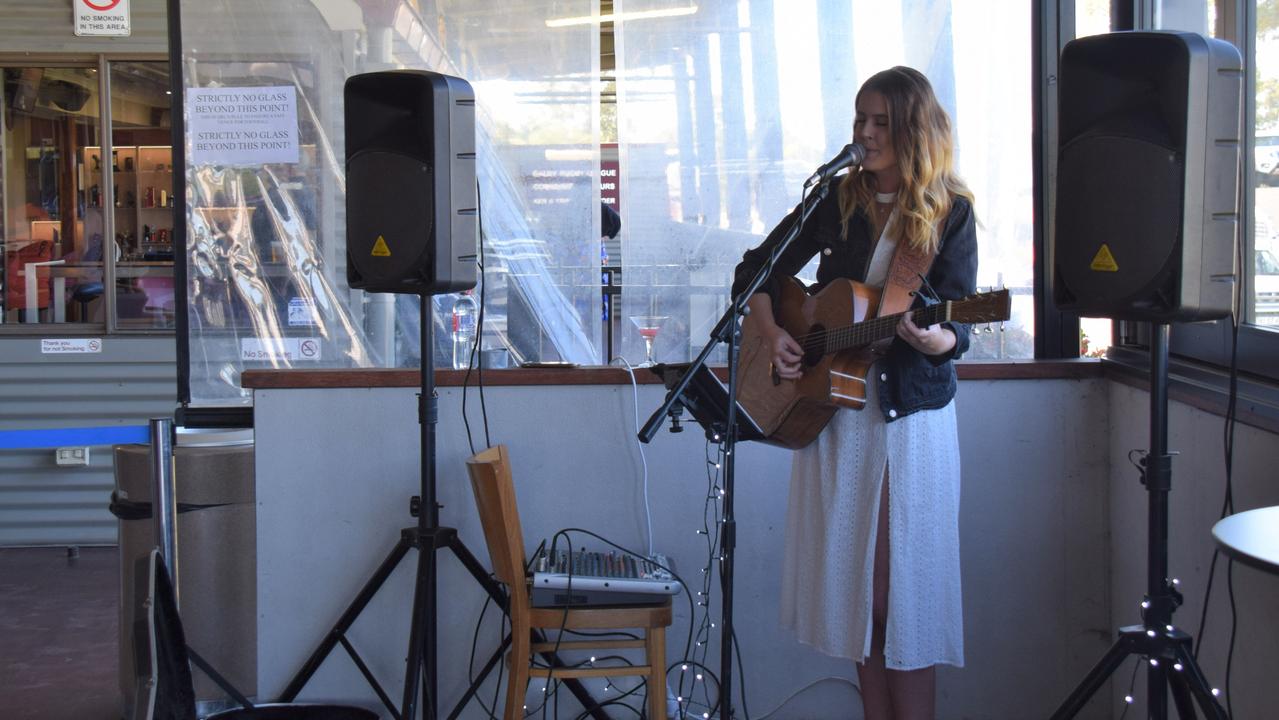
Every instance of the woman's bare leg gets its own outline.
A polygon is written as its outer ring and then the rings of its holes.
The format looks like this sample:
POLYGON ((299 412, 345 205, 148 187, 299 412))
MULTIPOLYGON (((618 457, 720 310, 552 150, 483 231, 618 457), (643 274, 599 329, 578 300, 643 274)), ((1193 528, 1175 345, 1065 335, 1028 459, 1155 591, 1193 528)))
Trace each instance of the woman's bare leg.
POLYGON ((894 699, 891 689, 890 676, 896 674, 885 668, 884 649, 889 579, 888 504, 888 470, 886 466, 881 491, 881 498, 878 514, 873 571, 872 637, 871 652, 864 662, 857 665, 860 690, 866 720, 894 720, 894 699))
POLYGON ((895 713, 894 720, 935 720, 935 667, 930 667, 908 671, 887 671, 890 693, 895 713))
POLYGON ((872 643, 871 655, 858 668, 861 692, 866 720, 935 720, 935 668, 931 667, 909 671, 890 670, 885 667, 884 642, 888 608, 890 548, 888 530, 888 471, 886 467, 881 492, 881 500, 878 513, 873 578, 872 643))

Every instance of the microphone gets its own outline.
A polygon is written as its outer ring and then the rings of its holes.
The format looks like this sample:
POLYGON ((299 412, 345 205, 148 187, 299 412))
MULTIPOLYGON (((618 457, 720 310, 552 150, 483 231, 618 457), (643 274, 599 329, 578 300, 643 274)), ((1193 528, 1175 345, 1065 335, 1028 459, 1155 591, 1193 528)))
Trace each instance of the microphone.
POLYGON ((860 165, 865 158, 865 148, 856 142, 847 145, 831 160, 818 168, 816 172, 805 181, 804 188, 827 182, 836 174, 847 167, 860 165))

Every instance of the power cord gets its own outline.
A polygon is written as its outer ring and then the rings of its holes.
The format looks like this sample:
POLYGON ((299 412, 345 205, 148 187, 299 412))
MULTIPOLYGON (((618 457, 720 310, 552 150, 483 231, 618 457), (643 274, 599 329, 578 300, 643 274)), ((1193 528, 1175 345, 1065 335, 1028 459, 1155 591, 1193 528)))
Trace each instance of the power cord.
MULTIPOLYGON (((483 354, 479 351, 484 330, 487 285, 485 273, 486 263, 484 255, 484 241, 483 218, 479 184, 477 181, 477 204, 478 242, 477 267, 479 274, 480 297, 476 325, 476 329, 469 353, 467 371, 464 377, 462 393, 462 418, 466 433, 469 447, 472 455, 476 454, 467 412, 467 397, 472 370, 478 366, 478 386, 485 441, 485 447, 492 447, 484 393, 483 372, 483 354), (477 364, 477 354, 480 360, 477 364)), ((433 352, 433 348, 428 349, 423 348, 423 352, 433 352)))
POLYGON ((786 706, 789 702, 805 692, 825 682, 837 682, 849 685, 860 695, 860 689, 857 684, 850 679, 845 677, 835 676, 828 676, 812 680, 806 685, 796 690, 784 699, 776 706, 759 717, 758 720, 766 720, 786 706))
POLYGON ((1128 691, 1125 696, 1125 704, 1124 709, 1120 716, 1119 720, 1124 720, 1134 701, 1135 684, 1138 670, 1141 666, 1141 662, 1135 662, 1130 680, 1128 691))
POLYGON ((633 393, 633 404, 636 444, 640 455, 642 466, 642 484, 646 521, 648 556, 655 555, 652 525, 652 516, 649 492, 649 474, 644 445, 638 438, 641 428, 638 411, 638 385, 633 366, 625 357, 618 355, 609 363, 621 361, 629 374, 631 381, 633 393))
MULTIPOLYGON (((1223 429, 1223 450, 1225 474, 1225 490, 1219 520, 1235 512, 1233 501, 1233 462, 1238 393, 1238 343, 1240 319, 1236 310, 1230 314, 1231 332, 1231 355, 1229 372, 1227 405, 1223 429)), ((1226 662, 1225 684, 1227 715, 1233 718, 1232 670, 1238 620, 1233 584, 1234 560, 1227 557, 1226 579, 1231 621, 1226 662)), ((1197 661, 1202 645, 1217 562, 1222 553, 1214 550, 1204 594, 1194 653, 1197 661)), ((1242 307, 1243 283, 1236 283, 1234 308, 1242 307)), ((1237 267, 1243 267, 1243 247, 1245 243, 1240 242, 1235 245, 1237 267)))

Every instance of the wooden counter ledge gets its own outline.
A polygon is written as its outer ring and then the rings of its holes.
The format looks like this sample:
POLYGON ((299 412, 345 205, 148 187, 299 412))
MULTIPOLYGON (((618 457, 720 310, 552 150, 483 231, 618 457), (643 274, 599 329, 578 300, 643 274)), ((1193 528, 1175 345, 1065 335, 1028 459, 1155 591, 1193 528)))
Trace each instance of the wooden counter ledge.
MULTIPOLYGON (((249 370, 241 376, 242 387, 252 389, 386 387, 420 387, 420 372, 412 369, 290 369, 286 370, 249 370)), ((1086 379, 1103 376, 1101 361, 1092 359, 1073 360, 1026 360, 961 362, 957 364, 960 380, 1086 379)), ((483 372, 484 386, 618 385, 631 383, 628 371, 617 366, 597 367, 488 369, 483 372)), ((463 386, 467 371, 448 369, 436 371, 435 385, 439 387, 463 386)), ((658 384, 659 379, 645 368, 638 368, 635 374, 639 384, 658 384)), ((472 386, 479 384, 480 372, 473 370, 467 383, 472 386)), ((726 368, 718 367, 715 371, 726 379, 726 368)))

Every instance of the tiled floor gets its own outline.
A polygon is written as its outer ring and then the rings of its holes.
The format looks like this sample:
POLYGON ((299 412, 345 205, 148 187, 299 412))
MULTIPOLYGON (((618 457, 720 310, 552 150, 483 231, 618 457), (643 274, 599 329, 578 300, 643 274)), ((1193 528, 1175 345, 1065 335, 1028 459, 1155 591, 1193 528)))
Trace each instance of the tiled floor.
POLYGON ((116 548, 80 548, 77 557, 60 548, 0 548, 0 716, 7 720, 116 720, 120 719, 118 680, 118 554, 116 548))

